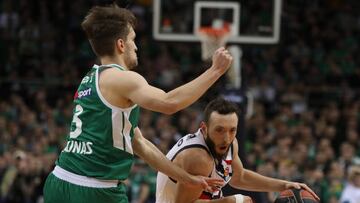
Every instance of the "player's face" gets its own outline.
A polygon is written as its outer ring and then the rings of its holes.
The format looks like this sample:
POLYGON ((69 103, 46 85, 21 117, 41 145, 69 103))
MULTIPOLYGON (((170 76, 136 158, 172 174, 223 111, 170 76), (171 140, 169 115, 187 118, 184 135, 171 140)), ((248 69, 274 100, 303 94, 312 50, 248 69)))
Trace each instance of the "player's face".
POLYGON ((125 54, 124 52, 125 58, 125 64, 129 70, 134 69, 138 64, 138 60, 136 52, 137 51, 137 47, 135 43, 135 39, 136 35, 135 32, 131 26, 130 27, 130 31, 127 37, 127 39, 125 45, 125 54))
POLYGON ((236 113, 232 113, 224 115, 220 114, 217 112, 212 112, 209 119, 208 124, 202 123, 201 127, 203 131, 205 136, 205 140, 211 152, 218 158, 222 158, 228 151, 230 146, 234 139, 236 135, 237 129, 238 118, 236 113))

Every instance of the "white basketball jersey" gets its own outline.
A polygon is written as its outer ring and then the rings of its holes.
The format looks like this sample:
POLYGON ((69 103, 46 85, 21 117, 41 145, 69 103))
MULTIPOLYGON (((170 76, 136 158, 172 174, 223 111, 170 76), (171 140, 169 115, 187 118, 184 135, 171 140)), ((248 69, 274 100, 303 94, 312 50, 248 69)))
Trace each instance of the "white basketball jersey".
MULTIPOLYGON (((189 134, 181 138, 171 149, 166 156, 169 160, 173 161, 180 152, 189 148, 201 148, 205 150, 212 156, 205 142, 203 135, 199 129, 195 134, 189 134)), ((176 181, 162 173, 158 171, 157 180, 156 199, 156 203, 174 203, 175 199, 176 181)), ((221 163, 215 164, 215 158, 213 163, 214 167, 209 177, 220 178, 224 180, 224 187, 230 180, 233 172, 232 171, 233 147, 231 145, 227 154, 221 161, 221 163)), ((222 192, 220 189, 219 191, 212 193, 204 191, 198 199, 216 199, 222 197, 222 192)))

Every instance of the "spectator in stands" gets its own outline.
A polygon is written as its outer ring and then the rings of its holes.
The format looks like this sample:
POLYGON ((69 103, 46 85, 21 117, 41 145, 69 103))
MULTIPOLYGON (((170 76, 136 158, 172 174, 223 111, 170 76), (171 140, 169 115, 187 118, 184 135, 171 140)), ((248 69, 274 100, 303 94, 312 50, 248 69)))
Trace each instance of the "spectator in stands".
POLYGON ((340 203, 359 203, 360 201, 360 166, 357 166, 355 165, 350 167, 348 177, 348 181, 343 191, 341 196, 340 203))

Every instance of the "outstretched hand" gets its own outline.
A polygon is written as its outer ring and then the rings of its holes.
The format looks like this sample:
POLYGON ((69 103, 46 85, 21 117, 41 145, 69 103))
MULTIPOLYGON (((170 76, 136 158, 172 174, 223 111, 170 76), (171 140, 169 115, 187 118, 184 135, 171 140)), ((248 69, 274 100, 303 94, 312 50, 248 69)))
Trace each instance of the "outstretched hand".
POLYGON ((222 187, 225 183, 223 179, 216 178, 212 178, 201 176, 192 176, 191 180, 192 181, 187 184, 192 187, 197 187, 201 186, 205 191, 210 191, 212 192, 218 190, 222 187))
POLYGON ((312 189, 305 184, 304 183, 292 182, 288 182, 285 184, 285 188, 287 189, 291 189, 295 188, 296 189, 300 189, 302 188, 306 190, 312 194, 319 202, 320 200, 320 199, 312 189))

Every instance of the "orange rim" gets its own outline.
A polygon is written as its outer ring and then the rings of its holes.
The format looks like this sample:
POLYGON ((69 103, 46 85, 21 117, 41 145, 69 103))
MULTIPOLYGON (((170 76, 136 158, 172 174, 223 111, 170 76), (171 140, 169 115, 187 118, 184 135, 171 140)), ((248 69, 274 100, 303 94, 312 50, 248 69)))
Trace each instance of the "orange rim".
POLYGON ((214 28, 210 26, 202 27, 199 28, 199 32, 206 35, 211 36, 220 37, 225 35, 229 33, 230 31, 230 24, 226 22, 225 22, 222 28, 214 28))
POLYGON ((229 29, 225 27, 226 28, 215 29, 211 27, 201 27, 199 30, 200 33, 210 36, 220 37, 226 35, 228 32, 229 34, 229 29))

